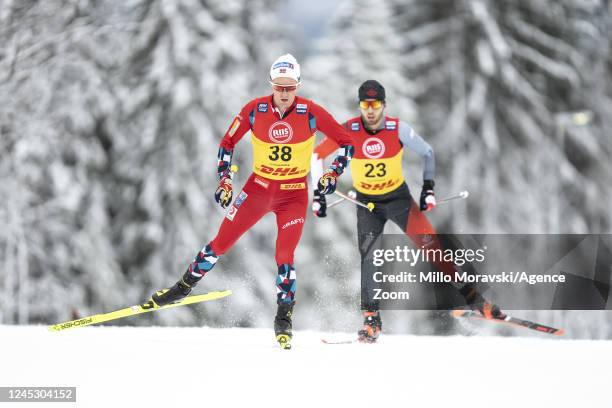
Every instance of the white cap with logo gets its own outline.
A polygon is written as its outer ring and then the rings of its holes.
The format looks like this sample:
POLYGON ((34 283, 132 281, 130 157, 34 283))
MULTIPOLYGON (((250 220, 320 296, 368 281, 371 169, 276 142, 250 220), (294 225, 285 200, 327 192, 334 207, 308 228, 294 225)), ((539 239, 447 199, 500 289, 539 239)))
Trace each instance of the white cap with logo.
POLYGON ((300 66, 295 58, 290 54, 284 54, 275 60, 270 69, 270 79, 273 80, 280 77, 284 77, 291 78, 300 83, 300 66))

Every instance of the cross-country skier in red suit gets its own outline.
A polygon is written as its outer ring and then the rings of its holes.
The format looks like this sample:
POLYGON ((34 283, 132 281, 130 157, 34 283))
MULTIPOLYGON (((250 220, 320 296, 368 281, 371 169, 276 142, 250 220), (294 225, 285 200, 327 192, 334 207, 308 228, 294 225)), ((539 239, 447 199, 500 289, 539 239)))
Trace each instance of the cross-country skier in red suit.
MULTIPOLYGON (((376 205, 372 212, 357 206, 357 227, 361 266, 362 282, 369 284, 375 271, 372 261, 372 253, 380 244, 379 238, 388 219, 398 225, 418 247, 425 246, 429 249, 442 248, 435 230, 423 213, 435 207, 434 185, 435 165, 433 149, 404 121, 383 115, 386 104, 384 87, 376 80, 367 80, 358 89, 360 116, 349 119, 345 124, 356 150, 350 165, 353 185, 357 192, 357 199, 363 202, 371 202, 376 205), (402 162, 404 146, 423 158, 423 184, 418 206, 412 197, 403 176, 402 162)), ((364 327, 358 333, 361 342, 375 342, 381 333, 382 327, 378 301, 372 299, 372 288, 364 287, 362 291, 362 307, 364 318, 364 327)), ((468 304, 489 318, 497 316, 501 313, 498 306, 485 300, 472 284, 456 284, 468 304)), ((322 160, 339 147, 333 139, 325 138, 315 149, 312 165, 312 178, 322 171, 322 160)), ((326 217, 326 197, 314 190, 313 211, 317 217, 326 217)), ((454 276, 455 266, 450 262, 442 262, 437 265, 442 272, 454 276)))
POLYGON ((272 212, 276 215, 278 233, 276 241, 276 260, 278 271, 276 282, 278 308, 274 323, 276 337, 281 347, 289 349, 292 335, 292 316, 296 286, 296 272, 294 268, 294 252, 301 236, 308 205, 307 176, 315 143, 315 131, 321 131, 340 147, 334 161, 318 180, 317 189, 322 195, 335 192, 336 181, 348 164, 353 154, 353 147, 345 129, 322 107, 310 100, 296 96, 300 83, 300 66, 291 54, 284 54, 273 63, 270 70, 271 95, 256 98, 245 105, 232 122, 220 143, 217 171, 220 181, 214 197, 223 208, 229 208, 216 237, 202 248, 179 281, 169 289, 163 289, 152 296, 153 301, 160 306, 174 302, 188 295, 192 289, 243 234, 267 213, 272 212), (233 195, 231 165, 234 147, 250 130, 254 156, 253 171, 236 200, 231 204, 233 195))

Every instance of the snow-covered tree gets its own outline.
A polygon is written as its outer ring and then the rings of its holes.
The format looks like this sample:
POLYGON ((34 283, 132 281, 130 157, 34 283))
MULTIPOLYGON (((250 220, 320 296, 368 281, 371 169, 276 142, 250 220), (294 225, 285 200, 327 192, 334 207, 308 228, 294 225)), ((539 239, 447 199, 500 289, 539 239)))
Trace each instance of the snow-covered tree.
MULTIPOLYGON (((0 323, 53 322, 144 301, 154 290, 175 282, 201 246, 213 238, 225 213, 212 201, 216 182, 216 156, 219 139, 244 103, 269 91, 268 66, 278 55, 295 50, 291 36, 295 31, 277 16, 279 0, 131 0, 120 2, 85 0, 0 0, 0 265, 0 323)), ((435 148, 438 163, 437 192, 439 197, 468 188, 471 198, 438 209, 429 217, 445 232, 609 232, 611 222, 612 140, 606 133, 611 124, 612 95, 611 10, 607 1, 386 0, 377 2, 341 1, 329 33, 302 63, 302 94, 325 106, 340 122, 357 114, 357 88, 366 79, 377 79, 387 88, 388 113, 412 124, 435 148)), ((355 329, 359 287, 354 209, 343 203, 326 220, 308 220, 296 257, 300 311, 296 315, 296 327, 355 329)), ((213 301, 202 308, 184 308, 122 323, 211 324, 270 326, 275 297, 274 218, 269 214, 242 238, 203 282, 204 289, 233 288, 231 303, 213 301)), ((250 148, 247 136, 233 155, 241 168, 234 186, 240 188, 251 169, 250 148)), ((421 162, 407 153, 405 169, 414 196, 420 190, 421 162)), ((387 329, 424 331, 422 319, 397 315, 387 329)), ((610 335, 604 327, 598 336, 610 335)))
POLYGON ((434 138, 440 171, 440 187, 452 191, 467 188, 473 193, 464 210, 448 216, 444 222, 449 230, 472 232, 597 232, 610 230, 610 214, 604 203, 611 197, 609 160, 610 142, 601 123, 601 107, 593 81, 601 82, 604 62, 608 52, 609 12, 604 2, 544 1, 535 2, 470 0, 471 1, 394 2, 395 20, 403 41, 405 74, 421 86, 415 95, 422 124, 434 138), (599 76, 594 71, 594 64, 599 67, 599 76))
MULTIPOLYGON (((365 79, 380 78, 387 90, 388 111, 411 123, 432 145, 436 153, 438 197, 468 189, 471 193, 470 199, 437 209, 430 217, 440 231, 459 233, 547 233, 606 232, 610 230, 612 219, 608 204, 612 194, 610 154, 612 140, 607 136, 610 102, 610 6, 604 1, 562 1, 414 0, 390 0, 375 3, 343 2, 332 24, 330 35, 320 43, 320 51, 307 61, 308 72, 321 72, 311 94, 318 99, 328 98, 330 110, 349 115, 358 84, 365 79), (395 110, 395 106, 416 106, 417 116, 404 109, 395 110), (393 66, 393 81, 386 81, 393 66)), ((420 186, 420 163, 408 160, 406 164, 409 185, 413 191, 420 186)), ((354 218, 343 213, 337 215, 345 230, 354 233, 354 218)))
MULTIPOLYGON (((56 320, 143 300, 151 291, 176 280, 205 239, 211 239, 224 214, 211 203, 216 174, 217 143, 238 109, 267 84, 267 68, 274 55, 286 52, 273 11, 277 1, 158 1, 115 2, 75 1, 0 2, 0 80, 1 186, 4 198, 0 206, 2 226, 0 235, 2 312, 2 322, 56 320)), ((267 285, 274 294, 273 276, 268 276, 267 285)), ((193 317, 187 312, 180 318, 193 321, 193 317)))

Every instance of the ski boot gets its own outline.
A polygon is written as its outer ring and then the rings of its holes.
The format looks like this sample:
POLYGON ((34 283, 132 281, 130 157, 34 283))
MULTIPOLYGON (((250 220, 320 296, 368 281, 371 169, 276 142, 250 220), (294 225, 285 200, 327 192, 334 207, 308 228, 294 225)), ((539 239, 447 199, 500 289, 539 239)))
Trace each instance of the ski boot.
POLYGON ((464 297, 468 306, 473 310, 479 312, 484 318, 491 319, 501 319, 505 316, 499 307, 499 306, 485 299, 476 289, 472 284, 468 284, 459 290, 459 291, 464 297))
POLYGON ((294 302, 288 304, 280 303, 278 305, 277 313, 274 322, 274 327, 276 338, 281 348, 287 350, 291 349, 292 329, 292 319, 291 319, 293 310, 294 302))
POLYGON ((363 329, 358 331, 358 341, 364 343, 375 343, 380 335, 382 330, 382 322, 379 311, 368 311, 363 311, 364 320, 364 324, 363 329))
POLYGON ((188 269, 181 279, 174 285, 170 288, 166 288, 156 292, 152 297, 153 302, 159 307, 164 306, 179 301, 187 296, 191 293, 193 287, 198 283, 201 278, 195 277, 188 269))
POLYGON ((479 312, 481 314, 487 319, 503 319, 505 316, 501 310, 498 305, 487 301, 476 304, 471 305, 472 309, 479 312))

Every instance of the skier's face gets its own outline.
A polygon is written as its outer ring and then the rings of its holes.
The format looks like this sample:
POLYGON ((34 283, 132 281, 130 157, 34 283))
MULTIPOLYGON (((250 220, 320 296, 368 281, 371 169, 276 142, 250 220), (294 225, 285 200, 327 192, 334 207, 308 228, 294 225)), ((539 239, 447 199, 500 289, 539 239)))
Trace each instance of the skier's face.
POLYGON ((284 77, 280 77, 274 79, 271 83, 273 93, 273 97, 274 103, 277 108, 284 110, 290 107, 294 102, 297 91, 299 84, 295 79, 284 77))
POLYGON ((372 99, 368 99, 360 102, 360 109, 363 120, 366 126, 371 129, 375 129, 379 127, 380 124, 383 117, 384 109, 385 105, 383 101, 372 99))

